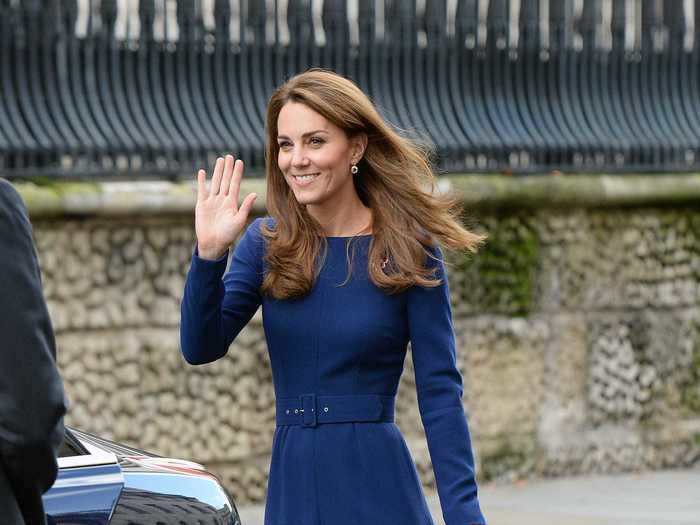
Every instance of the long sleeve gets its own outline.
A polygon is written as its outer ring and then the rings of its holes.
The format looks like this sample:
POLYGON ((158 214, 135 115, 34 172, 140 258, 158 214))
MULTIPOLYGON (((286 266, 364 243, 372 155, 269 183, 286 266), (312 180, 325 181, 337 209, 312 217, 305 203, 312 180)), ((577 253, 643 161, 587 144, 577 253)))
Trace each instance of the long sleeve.
POLYGON ((262 283, 263 273, 262 269, 263 239, 259 229, 262 219, 258 218, 250 224, 235 247, 229 271, 225 275, 228 252, 217 261, 211 261, 200 258, 195 250, 187 277, 181 307, 180 339, 182 352, 186 361, 191 364, 201 364, 214 361, 224 355, 235 338, 256 312, 261 303, 260 287, 262 283))
POLYGON ((431 288, 415 286, 407 291, 407 313, 419 408, 437 484, 437 488, 446 525, 486 524, 478 499, 474 460, 469 429, 462 404, 463 384, 456 362, 455 340, 452 321, 448 284, 440 249, 436 247, 430 251, 439 261, 428 258, 427 265, 431 268, 437 267, 436 276, 443 281, 439 286, 431 288))
POLYGON ((26 523, 39 524, 45 521, 41 494, 51 487, 57 475, 57 453, 64 436, 63 417, 67 409, 62 382, 55 363, 55 342, 50 318, 43 296, 39 266, 33 243, 31 225, 25 208, 18 193, 9 183, 0 179, 0 331, 2 338, 0 345, 0 513, 3 517, 2 523, 14 523, 18 517, 12 514, 12 509, 20 510, 26 523))

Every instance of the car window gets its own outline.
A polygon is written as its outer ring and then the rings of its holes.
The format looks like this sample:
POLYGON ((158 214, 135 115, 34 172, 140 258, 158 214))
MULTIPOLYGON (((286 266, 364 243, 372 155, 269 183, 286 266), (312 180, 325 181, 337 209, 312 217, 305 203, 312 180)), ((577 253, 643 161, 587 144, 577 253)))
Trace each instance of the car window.
POLYGON ((58 453, 58 457, 60 458, 76 456, 89 455, 90 453, 77 439, 69 429, 66 429, 64 440, 58 453))
POLYGON ((74 432, 70 428, 66 428, 65 437, 58 455, 58 464, 60 469, 69 468, 86 467, 100 465, 113 464, 117 464, 117 458, 113 453, 82 439, 74 432))

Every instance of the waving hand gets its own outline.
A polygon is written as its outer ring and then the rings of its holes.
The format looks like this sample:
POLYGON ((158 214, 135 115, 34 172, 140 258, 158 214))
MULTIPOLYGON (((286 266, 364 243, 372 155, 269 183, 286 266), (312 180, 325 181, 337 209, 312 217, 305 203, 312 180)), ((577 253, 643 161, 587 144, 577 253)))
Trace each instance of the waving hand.
POLYGON ((238 236, 246 223, 248 215, 257 196, 254 192, 246 196, 239 208, 238 203, 239 191, 244 168, 242 159, 235 160, 231 154, 217 159, 209 188, 206 187, 206 173, 203 169, 198 171, 198 180, 197 201, 195 209, 195 227, 198 245, 199 256, 205 259, 218 259, 227 251, 233 242, 238 236))

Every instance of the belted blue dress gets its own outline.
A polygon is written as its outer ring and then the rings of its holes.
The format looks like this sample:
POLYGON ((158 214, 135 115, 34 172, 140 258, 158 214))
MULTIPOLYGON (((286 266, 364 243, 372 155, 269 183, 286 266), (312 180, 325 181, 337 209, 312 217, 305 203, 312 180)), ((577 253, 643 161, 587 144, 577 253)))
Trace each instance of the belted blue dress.
MULTIPOLYGON (((317 280, 307 296, 280 301, 259 293, 265 269, 264 257, 265 243, 260 231, 261 222, 272 218, 257 218, 247 228, 235 248, 228 272, 226 255, 214 262, 199 258, 195 248, 187 278, 181 306, 181 350, 189 364, 207 363, 222 357, 261 304, 264 330, 272 369, 276 402, 276 417, 265 509, 264 525, 433 525, 413 460, 394 418, 394 402, 409 340, 414 364, 418 402, 446 525, 486 524, 478 500, 473 453, 468 425, 462 403, 462 378, 457 366, 447 276, 442 262, 427 258, 426 265, 437 266, 442 285, 431 288, 416 286, 397 294, 387 294, 370 281, 366 262, 372 234, 350 237, 327 237, 327 253, 317 280), (348 276, 350 250, 354 250, 351 280, 341 286, 348 276)), ((440 259, 442 251, 436 246, 429 249, 440 259)))

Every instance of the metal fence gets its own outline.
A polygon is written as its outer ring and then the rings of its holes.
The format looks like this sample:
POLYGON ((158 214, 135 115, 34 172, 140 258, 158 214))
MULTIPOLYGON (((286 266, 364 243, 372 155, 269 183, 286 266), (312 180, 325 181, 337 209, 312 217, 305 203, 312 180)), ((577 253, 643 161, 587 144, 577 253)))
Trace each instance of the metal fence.
POLYGON ((695 171, 700 163, 700 30, 700 0, 140 0, 0 0, 0 174, 16 178, 29 175, 70 176, 188 177, 222 153, 232 152, 246 160, 250 173, 263 173, 264 108, 273 89, 291 75, 313 66, 327 67, 355 80, 388 120, 412 136, 434 144, 439 168, 446 171, 695 171))

